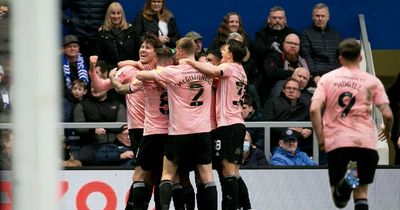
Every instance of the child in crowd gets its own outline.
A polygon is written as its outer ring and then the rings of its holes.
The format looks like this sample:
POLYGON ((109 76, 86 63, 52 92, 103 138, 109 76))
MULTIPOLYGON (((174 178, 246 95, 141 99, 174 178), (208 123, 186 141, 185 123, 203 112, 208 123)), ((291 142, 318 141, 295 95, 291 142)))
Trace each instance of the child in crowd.
POLYGON ((80 79, 77 79, 73 81, 72 88, 71 92, 73 97, 74 103, 75 104, 82 100, 85 96, 87 93, 87 86, 86 86, 84 81, 80 79))

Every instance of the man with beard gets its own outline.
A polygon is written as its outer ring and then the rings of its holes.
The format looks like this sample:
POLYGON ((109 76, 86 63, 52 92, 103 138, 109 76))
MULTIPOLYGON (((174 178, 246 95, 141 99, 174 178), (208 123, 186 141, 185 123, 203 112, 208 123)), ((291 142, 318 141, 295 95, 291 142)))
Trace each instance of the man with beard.
POLYGON ((289 33, 284 39, 282 43, 282 52, 275 52, 268 55, 265 59, 262 66, 261 71, 261 83, 264 86, 260 86, 259 91, 260 98, 262 99, 262 103, 269 98, 271 94, 271 90, 277 85, 283 85, 278 81, 284 80, 292 76, 293 73, 296 68, 301 67, 308 69, 307 62, 299 55, 300 49, 300 40, 298 36, 294 33, 289 33))
POLYGON ((280 51, 279 45, 280 45, 288 33, 296 33, 295 29, 288 27, 284 9, 279 6, 275 6, 270 9, 268 18, 267 19, 266 26, 256 32, 254 46, 254 57, 259 67, 261 67, 263 62, 267 55, 275 51, 280 51))

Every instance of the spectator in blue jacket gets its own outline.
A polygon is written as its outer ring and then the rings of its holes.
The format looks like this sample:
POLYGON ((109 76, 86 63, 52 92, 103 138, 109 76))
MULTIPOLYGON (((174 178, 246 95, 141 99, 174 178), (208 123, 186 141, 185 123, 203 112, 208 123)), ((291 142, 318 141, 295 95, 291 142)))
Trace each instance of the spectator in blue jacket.
POLYGON ((279 139, 279 147, 276 148, 272 156, 271 161, 271 165, 290 166, 314 165, 317 165, 314 161, 310 159, 308 155, 304 152, 300 151, 300 150, 297 145, 298 145, 298 139, 294 131, 293 131, 289 129, 285 129, 282 134, 281 139, 280 141, 279 139))
POLYGON ((106 144, 100 147, 97 151, 95 157, 97 165, 120 166, 134 166, 134 152, 130 149, 131 143, 130 139, 127 125, 123 125, 121 129, 122 131, 116 135, 114 142, 110 144, 106 144))

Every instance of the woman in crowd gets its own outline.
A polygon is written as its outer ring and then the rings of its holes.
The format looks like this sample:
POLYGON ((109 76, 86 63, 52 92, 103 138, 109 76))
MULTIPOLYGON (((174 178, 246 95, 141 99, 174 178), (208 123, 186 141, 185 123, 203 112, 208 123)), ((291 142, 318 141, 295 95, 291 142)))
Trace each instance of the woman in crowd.
POLYGON ((146 0, 144 7, 137 15, 133 23, 135 27, 140 35, 144 34, 146 32, 152 33, 159 37, 160 41, 166 46, 171 48, 175 48, 175 43, 180 37, 178 28, 176 22, 175 18, 172 12, 166 8, 165 4, 165 0, 146 0))
POLYGON ((95 53, 101 61, 102 59, 115 67, 119 61, 126 60, 138 60, 138 53, 140 46, 140 36, 133 26, 126 21, 126 19, 123 8, 119 2, 113 2, 108 8, 106 14, 103 24, 99 30, 98 36, 96 42, 95 53))

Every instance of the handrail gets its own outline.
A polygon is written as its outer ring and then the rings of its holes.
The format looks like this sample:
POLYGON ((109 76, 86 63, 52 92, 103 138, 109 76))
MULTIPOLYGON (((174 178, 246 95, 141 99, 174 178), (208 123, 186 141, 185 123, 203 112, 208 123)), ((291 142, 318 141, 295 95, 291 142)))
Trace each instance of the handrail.
MULTIPOLYGON (((281 122, 262 121, 258 122, 245 122, 246 127, 253 128, 264 128, 264 152, 267 158, 271 157, 270 146, 270 134, 271 136, 270 128, 289 127, 312 127, 311 122, 307 121, 287 122, 281 122)), ((59 123, 60 128, 95 128, 118 128, 127 123, 123 122, 67 122, 59 123)), ((313 159, 317 164, 319 160, 319 152, 317 140, 314 131, 313 133, 313 159)), ((12 129, 12 123, 0 123, 0 129, 12 129)))
MULTIPOLYGON (((366 27, 366 23, 365 19, 364 14, 359 14, 360 34, 360 41, 361 45, 364 50, 364 56, 366 63, 366 72, 367 72, 375 76, 375 72, 371 47, 370 44, 366 27)), ((376 125, 379 130, 380 126, 383 122, 382 116, 375 106, 374 106, 372 116, 376 125)))

